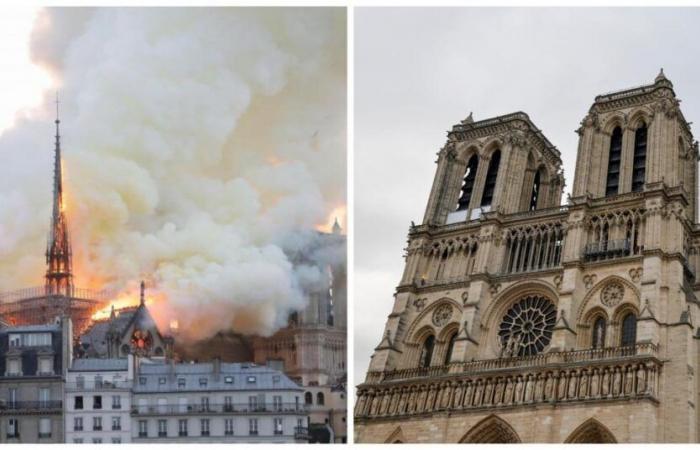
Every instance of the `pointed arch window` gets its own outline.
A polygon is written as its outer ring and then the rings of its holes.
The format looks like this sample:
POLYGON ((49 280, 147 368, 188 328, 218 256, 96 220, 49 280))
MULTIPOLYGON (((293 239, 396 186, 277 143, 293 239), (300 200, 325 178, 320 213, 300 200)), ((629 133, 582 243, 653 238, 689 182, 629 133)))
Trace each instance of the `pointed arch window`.
POLYGON ((622 319, 621 340, 621 346, 631 346, 635 345, 636 341, 636 333, 637 319, 635 313, 629 313, 622 319))
POLYGON ((635 132, 634 153, 633 160, 632 183, 632 191, 635 192, 642 191, 644 187, 645 179, 646 152, 647 142, 647 125, 643 123, 635 132))
POLYGON ((444 364, 446 365, 450 364, 451 358, 452 360, 452 355, 454 348, 455 343, 458 333, 454 332, 451 336, 448 342, 447 351, 446 351, 444 364))
POLYGON ((432 357, 435 342, 435 338, 432 334, 425 339, 422 346, 419 363, 419 368, 429 367, 431 363, 432 357))
POLYGON ((537 205, 540 194, 540 171, 538 170, 535 175, 535 176, 530 197, 529 211, 537 210, 537 205))
POLYGON ((598 317, 594 322, 591 339, 592 344, 592 348, 596 348, 600 349, 605 347, 606 321, 604 317, 598 317))
POLYGON ((480 206, 482 207, 491 206, 494 195, 501 155, 500 150, 497 150, 492 153, 488 168, 483 192, 480 206))
POLYGON ((462 184, 461 193, 456 210, 460 211, 468 209, 471 198, 473 192, 474 184, 478 167, 478 157, 475 153, 469 160, 462 184))
POLYGON ((611 138, 608 162, 608 167, 605 196, 609 196, 618 194, 620 165, 621 160, 622 140, 622 131, 620 127, 616 127, 613 131, 611 138))

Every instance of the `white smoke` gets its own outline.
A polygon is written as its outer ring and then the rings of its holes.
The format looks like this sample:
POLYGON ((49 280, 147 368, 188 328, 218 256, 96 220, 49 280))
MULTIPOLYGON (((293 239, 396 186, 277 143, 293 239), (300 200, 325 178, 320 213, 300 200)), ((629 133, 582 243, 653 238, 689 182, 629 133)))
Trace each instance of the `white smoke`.
MULTIPOLYGON (((310 235, 304 231, 326 222, 329 212, 345 202, 345 14, 343 8, 103 8, 97 9, 53 8, 43 11, 34 31, 32 48, 33 60, 51 70, 59 85, 68 216, 73 240, 76 286, 125 288, 145 277, 169 299, 156 314, 178 319, 180 330, 198 338, 232 327, 238 332, 268 334, 286 323, 288 313, 305 305, 301 285, 309 283, 309 274, 300 275, 282 249, 296 239, 303 243, 310 235)), ((50 216, 53 133, 53 91, 40 111, 28 111, 0 140, 0 291, 41 284, 44 267, 43 254, 50 216)))

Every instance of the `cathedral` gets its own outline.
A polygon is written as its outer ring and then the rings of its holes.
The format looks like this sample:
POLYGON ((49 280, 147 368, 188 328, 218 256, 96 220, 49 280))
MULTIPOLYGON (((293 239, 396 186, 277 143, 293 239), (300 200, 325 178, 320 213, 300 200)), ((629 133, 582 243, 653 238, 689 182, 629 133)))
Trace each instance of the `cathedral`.
POLYGON ((523 111, 475 122, 471 115, 452 128, 439 154, 436 173, 422 224, 410 226, 404 269, 381 340, 373 354, 365 381, 356 388, 355 441, 365 443, 647 443, 700 441, 696 370, 700 370, 700 283, 695 280, 700 261, 700 227, 697 214, 697 172, 698 150, 671 83, 662 70, 651 84, 597 96, 578 129, 579 141, 572 193, 562 206, 564 180, 559 152, 523 111))

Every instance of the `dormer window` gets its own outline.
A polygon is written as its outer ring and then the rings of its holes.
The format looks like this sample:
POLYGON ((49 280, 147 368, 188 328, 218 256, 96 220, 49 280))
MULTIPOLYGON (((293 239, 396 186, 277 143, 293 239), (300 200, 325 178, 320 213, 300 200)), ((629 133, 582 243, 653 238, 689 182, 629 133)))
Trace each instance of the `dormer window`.
POLYGON ((17 357, 8 357, 6 367, 6 376, 22 376, 22 367, 21 360, 17 357))
POLYGON ((256 377, 254 376, 248 376, 247 379, 247 383, 256 383, 256 377))
POLYGON ((235 379, 231 376, 226 376, 224 379, 226 384, 233 384, 234 380, 235 379))
POLYGON ((54 371, 53 364, 53 358, 49 356, 39 357, 39 366, 38 371, 40 375, 52 375, 54 371))

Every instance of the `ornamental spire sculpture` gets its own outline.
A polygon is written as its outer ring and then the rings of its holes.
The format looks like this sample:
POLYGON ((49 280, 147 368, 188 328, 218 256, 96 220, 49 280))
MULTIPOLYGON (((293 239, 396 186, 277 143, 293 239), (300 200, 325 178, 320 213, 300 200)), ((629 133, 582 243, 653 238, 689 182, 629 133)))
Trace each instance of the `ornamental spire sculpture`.
POLYGON ((73 296, 72 256, 67 223, 65 215, 63 199, 61 157, 59 124, 58 99, 58 94, 56 100, 56 131, 55 140, 53 200, 53 208, 51 226, 47 244, 46 257, 47 268, 45 284, 46 295, 56 295, 73 296))

